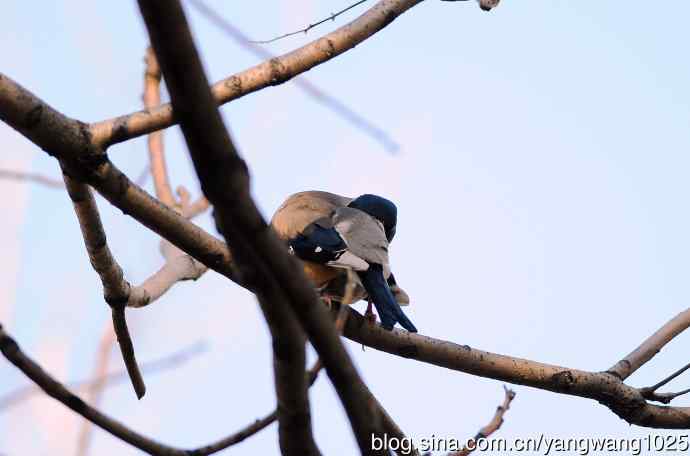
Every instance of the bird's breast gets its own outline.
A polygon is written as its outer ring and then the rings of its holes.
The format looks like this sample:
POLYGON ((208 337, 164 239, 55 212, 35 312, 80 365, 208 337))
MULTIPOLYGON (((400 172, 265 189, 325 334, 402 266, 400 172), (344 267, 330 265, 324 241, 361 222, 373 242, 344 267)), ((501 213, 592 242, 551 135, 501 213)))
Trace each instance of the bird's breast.
POLYGON ((304 271, 308 278, 314 283, 315 287, 320 288, 322 287, 332 280, 341 272, 336 268, 331 267, 307 261, 302 261, 304 266, 304 271))

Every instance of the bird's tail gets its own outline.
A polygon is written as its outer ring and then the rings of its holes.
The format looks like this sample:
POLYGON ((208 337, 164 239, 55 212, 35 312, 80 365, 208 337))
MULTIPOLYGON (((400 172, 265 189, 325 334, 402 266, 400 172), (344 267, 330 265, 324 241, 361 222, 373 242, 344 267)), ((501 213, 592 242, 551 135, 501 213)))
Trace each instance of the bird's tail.
POLYGON ((371 264, 367 270, 359 273, 363 285, 376 308, 382 325, 385 329, 391 330, 398 322, 402 327, 411 332, 417 332, 416 327, 403 312, 400 306, 395 299, 384 277, 382 266, 378 264, 371 264))

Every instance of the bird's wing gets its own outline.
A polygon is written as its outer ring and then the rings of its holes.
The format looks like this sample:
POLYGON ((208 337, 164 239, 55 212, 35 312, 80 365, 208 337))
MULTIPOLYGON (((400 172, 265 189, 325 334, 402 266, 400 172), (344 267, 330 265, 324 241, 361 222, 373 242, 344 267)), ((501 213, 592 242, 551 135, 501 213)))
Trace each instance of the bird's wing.
POLYGON ((272 226, 280 238, 285 239, 291 239, 302 233, 306 227, 315 221, 324 217, 328 217, 337 207, 346 206, 352 199, 327 192, 317 191, 306 191, 292 195, 278 208, 271 221, 272 226))
POLYGON ((341 207, 336 209, 332 217, 333 221, 334 227, 346 244, 350 252, 356 256, 370 263, 382 265, 388 277, 389 273, 388 243, 383 226, 379 221, 360 210, 347 207, 341 207))

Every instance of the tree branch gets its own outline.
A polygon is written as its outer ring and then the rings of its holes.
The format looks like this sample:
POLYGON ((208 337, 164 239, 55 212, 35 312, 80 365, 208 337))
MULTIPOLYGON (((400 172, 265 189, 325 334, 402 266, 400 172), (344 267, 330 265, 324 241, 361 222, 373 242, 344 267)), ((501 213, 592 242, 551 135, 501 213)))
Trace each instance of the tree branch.
POLYGON ((60 189, 64 189, 64 182, 44 175, 34 173, 10 170, 0 169, 0 179, 5 179, 19 181, 26 181, 38 183, 48 187, 60 189))
MULTIPOLYGON (((150 374, 156 374, 180 366, 206 350, 204 342, 198 342, 171 354, 158 359, 143 362, 141 365, 141 371, 150 374)), ((106 387, 114 386, 119 384, 124 380, 129 380, 129 376, 126 369, 116 372, 106 373, 99 377, 77 380, 70 382, 65 385, 68 388, 77 390, 86 388, 90 389, 93 385, 102 384, 106 387)), ((14 390, 0 397, 0 412, 4 411, 30 398, 43 390, 35 385, 28 385, 28 386, 14 390)))
MULTIPOLYGON (((211 88, 215 103, 221 105, 269 86, 281 84, 355 47, 388 25, 404 12, 421 2, 423 0, 382 0, 353 21, 294 51, 268 60, 247 70, 236 74, 218 82, 211 88)), ((173 117, 171 104, 165 104, 155 108, 91 124, 88 128, 94 144, 102 148, 157 130, 171 126, 176 122, 173 117)))
POLYGON ((690 327, 690 309, 687 309, 673 318, 653 334, 638 347, 606 371, 622 380, 625 380, 643 365, 654 357, 662 348, 679 334, 690 327))
POLYGON ((641 388, 640 391, 645 399, 667 404, 677 397, 689 393, 690 389, 686 389, 675 393, 656 393, 657 390, 671 381, 683 373, 690 368, 690 363, 689 363, 654 385, 649 387, 641 388))
MULTIPOLYGON (((275 410, 263 418, 258 419, 244 428, 231 435, 201 449, 203 451, 217 452, 225 449, 240 442, 264 429, 277 420, 278 414, 277 410, 275 410)), ((341 335, 349 313, 349 303, 351 303, 354 283, 349 279, 343 301, 344 304, 340 304, 338 308, 335 323, 336 331, 341 335)), ((386 433, 402 441, 406 436, 386 411, 383 409, 383 425, 386 433)), ((318 358, 307 372, 308 383, 309 387, 313 386, 323 365, 318 358)), ((419 452, 413 447, 409 452, 400 454, 419 455, 419 452)))
MULTIPOLYGON (((349 107, 336 96, 331 95, 308 80, 304 76, 294 80, 294 85, 320 104, 329 109, 355 127, 383 145, 389 153, 397 152, 400 145, 382 129, 349 107)), ((237 43, 261 59, 270 60, 276 56, 253 42, 239 29, 211 8, 202 0, 189 0, 190 4, 194 6, 197 10, 237 43)))
POLYGON ((448 456, 467 456, 476 449, 477 440, 488 438, 502 426, 505 414, 510 407, 510 405, 515 396, 515 392, 505 387, 504 386, 505 394, 503 402, 497 409, 492 419, 486 426, 482 427, 473 439, 472 443, 471 443, 460 451, 449 454, 448 456))
POLYGON ((302 29, 284 34, 267 40, 250 40, 249 43, 260 44, 269 44, 282 39, 299 34, 306 34, 312 29, 326 22, 330 21, 334 21, 337 17, 346 12, 366 2, 368 0, 360 0, 334 13, 333 13, 327 17, 307 26, 302 29))
POLYGON ((166 446, 144 436, 128 428, 119 422, 105 415, 87 404, 68 390, 60 383, 55 380, 38 365, 24 354, 16 343, 4 330, 0 324, 0 350, 7 359, 40 387, 50 396, 109 433, 149 454, 172 456, 187 456, 191 453, 187 451, 166 446))
POLYGON ((68 166, 72 174, 90 184, 113 205, 209 267, 246 287, 236 274, 229 250, 224 243, 161 203, 131 181, 110 161, 105 153, 94 145, 86 125, 63 115, 0 72, 0 118, 49 154, 59 159, 64 166, 68 166))
MULTIPOLYGON (((211 96, 206 79, 183 12, 179 2, 166 2, 165 14, 161 14, 160 4, 155 1, 140 0, 139 5, 151 38, 151 42, 161 66, 174 108, 206 196, 229 227, 242 224, 234 219, 250 220, 255 214, 261 218, 242 185, 248 179, 237 172, 247 169, 236 153, 211 96), (244 192, 236 201, 219 199, 217 192, 220 187, 228 187, 227 192, 244 192), (224 176, 215 171, 227 172, 224 176), (254 209, 250 213, 245 208, 254 209)), ((320 455, 313 439, 306 381, 304 371, 306 338, 290 308, 283 290, 271 275, 261 270, 264 266, 256 259, 251 240, 247 239, 247 230, 234 228, 220 230, 236 252, 236 260, 245 275, 258 276, 254 282, 257 296, 272 335, 276 391, 278 403, 279 437, 282 453, 286 455, 320 455)))
MULTIPOLYGON (((150 167, 150 171, 153 178, 156 195, 161 202, 171 208, 175 206, 175 201, 169 181, 166 164, 163 143, 163 136, 161 131, 153 131, 148 136, 148 144, 150 167)), ((146 52, 145 58, 144 87, 143 99, 145 109, 150 109, 160 104, 160 88, 161 74, 159 65, 151 48, 149 47, 146 52)))
MULTIPOLYGON (((85 394, 85 400, 94 407, 99 407, 101 399, 107 383, 107 373, 113 346, 116 340, 116 336, 112 325, 108 324, 104 329, 99 346, 96 362, 94 368, 94 374, 93 376, 96 380, 90 383, 85 394)), ((77 443, 77 456, 87 456, 91 438, 93 428, 90 421, 86 420, 82 420, 77 443)))
POLYGON ((130 284, 124 279, 122 270, 116 261, 108 247, 106 237, 94 198, 88 186, 72 179, 68 174, 64 173, 64 179, 68 194, 73 203, 91 264, 101 279, 105 301, 111 307, 114 330, 117 337, 125 365, 130 376, 136 395, 140 399, 144 396, 146 388, 134 354, 133 344, 127 326, 124 311, 130 292, 130 284))
POLYGON ((659 406, 647 403, 638 389, 625 384, 615 376, 605 372, 590 372, 482 351, 471 347, 399 330, 387 331, 377 326, 367 324, 366 319, 352 309, 344 330, 345 337, 375 349, 403 357, 479 376, 554 392, 597 400, 629 423, 652 428, 690 429, 690 407, 673 407, 659 406))

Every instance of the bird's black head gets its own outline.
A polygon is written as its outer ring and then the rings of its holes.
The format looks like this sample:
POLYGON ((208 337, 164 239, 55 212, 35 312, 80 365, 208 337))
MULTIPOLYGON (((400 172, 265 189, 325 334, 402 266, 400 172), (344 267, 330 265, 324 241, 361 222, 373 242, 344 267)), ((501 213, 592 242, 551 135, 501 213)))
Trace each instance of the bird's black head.
POLYGON ((396 232, 397 218, 397 208, 393 202, 379 196, 370 194, 365 194, 356 198, 348 204, 348 206, 362 211, 379 220, 383 225, 388 242, 391 242, 396 232))

